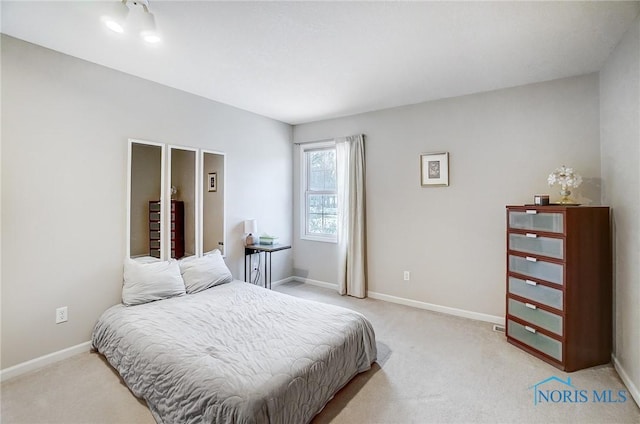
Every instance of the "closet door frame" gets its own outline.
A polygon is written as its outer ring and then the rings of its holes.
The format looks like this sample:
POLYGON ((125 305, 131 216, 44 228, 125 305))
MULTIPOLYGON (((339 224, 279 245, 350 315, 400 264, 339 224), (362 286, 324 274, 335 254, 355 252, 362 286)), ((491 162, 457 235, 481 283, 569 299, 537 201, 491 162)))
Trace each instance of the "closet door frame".
MULTIPOLYGON (((226 153, 220 151, 205 149, 200 149, 199 162, 199 181, 202 182, 207 174, 204 169, 205 159, 204 160, 206 154, 218 155, 222 157, 223 168, 222 179, 222 187, 223 193, 222 200, 223 204, 222 209, 222 258, 226 257, 227 249, 226 213, 227 181, 226 179, 227 169, 226 153)), ((203 183, 200 190, 200 220, 199 225, 200 231, 198 235, 199 239, 198 243, 200 251, 200 255, 204 255, 204 198, 207 188, 203 183)), ((220 175, 218 175, 218 181, 220 181, 220 175)))
POLYGON ((165 197, 166 191, 164 188, 166 185, 166 144, 152 141, 128 138, 127 176, 126 189, 127 193, 126 200, 126 251, 126 258, 131 258, 131 220, 132 204, 131 200, 132 190, 132 161, 133 145, 136 144, 159 147, 161 150, 161 164, 160 199, 161 209, 164 213, 160 213, 160 226, 161 230, 160 247, 160 259, 166 258, 166 235, 164 230, 166 221, 166 216, 163 205, 166 205, 165 197))
MULTIPOLYGON (((200 225, 200 215, 202 211, 200 204, 200 180, 199 175, 200 171, 199 154, 200 149, 196 148, 176 145, 168 145, 167 178, 167 185, 163 186, 164 198, 169 200, 161 206, 169 218, 171 211, 172 163, 172 150, 177 150, 190 151, 194 153, 194 217, 193 215, 194 223, 194 256, 199 257, 202 253, 199 244, 199 240, 201 236, 200 225)), ((169 246, 171 242, 171 220, 167 219, 163 228, 165 233, 160 236, 166 239, 166 245, 169 246)), ((170 250, 167 250, 167 258, 164 260, 170 259, 170 250)))

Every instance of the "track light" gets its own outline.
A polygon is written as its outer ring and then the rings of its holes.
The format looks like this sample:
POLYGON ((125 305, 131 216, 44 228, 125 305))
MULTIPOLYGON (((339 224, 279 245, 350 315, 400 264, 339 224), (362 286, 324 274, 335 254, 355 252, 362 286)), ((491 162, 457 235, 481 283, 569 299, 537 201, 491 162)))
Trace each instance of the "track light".
POLYGON ((127 19, 130 9, 129 4, 136 6, 142 6, 142 14, 138 13, 138 16, 135 22, 139 28, 139 34, 144 41, 154 44, 162 41, 156 28, 154 15, 149 10, 149 0, 122 0, 115 3, 111 3, 110 10, 102 16, 103 23, 111 30, 117 33, 124 33, 127 19))
POLYGON ((126 5, 126 0, 122 0, 117 3, 110 3, 110 10, 106 14, 101 17, 105 25, 111 30, 117 33, 124 33, 124 26, 127 16, 129 12, 129 8, 126 5))
POLYGON ((160 41, 160 38, 156 30, 155 19, 154 15, 150 12, 149 12, 147 7, 145 7, 145 12, 141 19, 141 25, 140 36, 146 41, 150 43, 156 43, 160 41))

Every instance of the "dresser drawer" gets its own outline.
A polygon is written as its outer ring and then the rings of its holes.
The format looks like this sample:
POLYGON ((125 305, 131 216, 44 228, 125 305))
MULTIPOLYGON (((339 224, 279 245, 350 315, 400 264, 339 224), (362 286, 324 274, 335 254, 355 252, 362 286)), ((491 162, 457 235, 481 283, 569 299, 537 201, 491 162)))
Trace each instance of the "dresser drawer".
POLYGON ((554 308, 559 310, 563 310, 563 292, 560 290, 545 286, 532 281, 526 281, 515 277, 509 276, 508 279, 508 292, 524 298, 530 299, 534 301, 554 308))
POLYGON ((160 213, 153 212, 149 214, 149 220, 152 221, 160 221, 160 213))
POLYGON ((519 318, 537 326, 543 328, 561 336, 563 333, 563 317, 538 308, 534 304, 520 302, 514 299, 508 299, 508 314, 519 318))
POLYGON ((160 231, 160 222, 158 221, 150 221, 149 225, 149 229, 152 231, 160 231))
POLYGON ((153 203, 149 203, 149 211, 152 212, 158 212, 161 210, 159 202, 155 202, 153 203))
POLYGON ((564 217, 562 213, 544 212, 539 212, 534 209, 527 211, 509 211, 508 214, 509 228, 538 231, 543 231, 555 233, 564 233, 564 217))
POLYGON ((535 330, 528 327, 529 329, 525 328, 525 326, 511 320, 508 320, 507 325, 507 335, 512 338, 517 340, 539 351, 544 353, 557 360, 562 362, 562 343, 552 338, 540 333, 535 330))
POLYGON ((159 250, 160 248, 160 240, 150 240, 149 245, 150 249, 159 250))
POLYGON ((513 255, 509 255, 509 271, 555 283, 563 286, 563 265, 527 257, 528 258, 513 255))
POLYGON ((158 231, 150 231, 149 236, 151 240, 159 240, 160 238, 160 232, 158 231))
POLYGON ((508 249, 526 253, 538 254, 558 259, 564 259, 564 240, 560 238, 543 237, 533 233, 522 234, 510 233, 509 236, 509 244, 508 249))

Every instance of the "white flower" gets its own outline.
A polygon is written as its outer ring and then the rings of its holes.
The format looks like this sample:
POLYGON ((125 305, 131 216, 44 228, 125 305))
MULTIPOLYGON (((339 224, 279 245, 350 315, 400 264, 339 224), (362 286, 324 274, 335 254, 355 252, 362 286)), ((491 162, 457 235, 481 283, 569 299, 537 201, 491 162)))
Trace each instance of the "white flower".
POLYGON ((577 188, 582 182, 582 178, 579 174, 575 173, 574 169, 570 167, 566 167, 563 165, 548 176, 548 184, 551 186, 555 184, 559 184, 563 187, 570 187, 577 188))

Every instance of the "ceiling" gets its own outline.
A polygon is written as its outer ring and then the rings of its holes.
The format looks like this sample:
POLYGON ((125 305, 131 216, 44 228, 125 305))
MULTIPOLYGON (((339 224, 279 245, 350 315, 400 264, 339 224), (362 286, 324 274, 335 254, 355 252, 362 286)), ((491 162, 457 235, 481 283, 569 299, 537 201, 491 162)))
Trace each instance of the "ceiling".
POLYGON ((150 6, 164 41, 151 47, 132 34, 117 35, 105 28, 99 20, 107 7, 117 0, 105 1, 40 2, 3 0, 1 4, 2 33, 143 78, 291 124, 301 123, 554 79, 597 71, 640 11, 639 2, 284 2, 151 1, 150 6))

